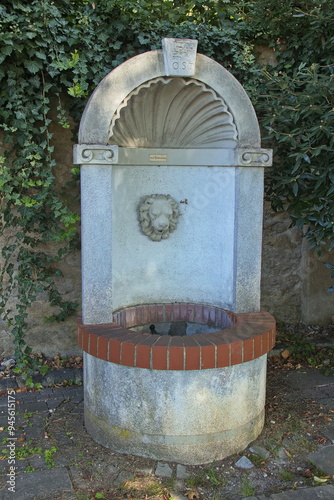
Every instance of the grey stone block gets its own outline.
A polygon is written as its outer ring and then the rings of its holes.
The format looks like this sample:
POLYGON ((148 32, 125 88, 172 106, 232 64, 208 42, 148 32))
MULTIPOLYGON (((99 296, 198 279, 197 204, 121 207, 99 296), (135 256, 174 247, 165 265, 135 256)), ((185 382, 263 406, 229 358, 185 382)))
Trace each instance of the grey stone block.
POLYGON ((316 452, 309 454, 308 458, 315 466, 324 471, 325 474, 329 474, 334 475, 334 445, 323 447, 323 448, 316 452))
POLYGON ((184 465, 178 464, 176 468, 176 477, 179 479, 186 479, 188 476, 189 478, 189 473, 188 473, 186 468, 184 465))
POLYGON ((165 477, 171 477, 173 472, 170 466, 166 463, 158 462, 155 473, 156 476, 165 477))
POLYGON ((334 485, 328 485, 326 486, 315 487, 309 488, 303 488, 292 491, 283 492, 269 496, 270 500, 333 500, 334 496, 334 485))
POLYGON ((48 495, 51 498, 55 498, 53 495, 64 493, 72 494, 72 484, 67 470, 63 468, 54 468, 54 469, 25 474, 18 475, 15 482, 15 493, 8 491, 8 485, 0 491, 0 498, 3 500, 11 500, 15 497, 15 500, 35 500, 40 497, 48 495))
POLYGON ((235 464, 236 467, 244 469, 250 469, 254 467, 254 464, 245 456, 244 456, 240 458, 235 464))
POLYGON ((251 453, 252 453, 259 456, 260 457, 264 460, 268 459, 270 455, 270 452, 266 449, 260 446, 256 445, 252 445, 249 449, 251 453))
POLYGON ((330 440, 331 440, 332 444, 334 444, 334 425, 331 425, 329 426, 323 430, 323 433, 326 438, 330 440))

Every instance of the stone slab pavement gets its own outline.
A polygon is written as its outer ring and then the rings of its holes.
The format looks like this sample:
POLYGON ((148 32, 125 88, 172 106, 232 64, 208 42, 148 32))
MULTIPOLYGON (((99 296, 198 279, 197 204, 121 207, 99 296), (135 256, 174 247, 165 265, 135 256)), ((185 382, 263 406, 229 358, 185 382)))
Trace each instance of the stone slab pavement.
MULTIPOLYGON (((18 429, 25 419, 24 432, 24 439, 42 439, 48 417, 56 411, 61 412, 62 418, 66 420, 66 414, 71 414, 78 417, 78 426, 83 426, 83 390, 82 386, 52 387, 33 392, 15 392, 11 389, 0 396, 0 426, 9 432, 11 421, 18 429), (11 415, 11 401, 15 401, 13 419, 8 419, 11 415), (16 396, 8 398, 12 393, 16 396), (27 424, 31 418, 32 424, 27 424)), ((70 455, 60 456, 50 469, 41 455, 37 453, 25 460, 15 460, 15 474, 10 468, 10 441, 9 444, 9 456, 4 460, 0 461, 0 500, 43 500, 50 499, 77 500, 73 486, 73 467, 69 465, 70 455)), ((286 379, 287 385, 296 393, 300 392, 300 396, 306 395, 321 402, 321 404, 334 408, 334 379, 323 376, 315 371, 307 370, 303 373, 291 372, 286 379)), ((262 496, 248 497, 248 500, 327 500, 334 500, 334 484, 328 484, 272 494, 268 497, 262 496)), ((334 444, 323 447, 307 458, 327 474, 334 475, 334 444)), ((157 477, 162 476, 171 477, 173 472, 169 465, 156 462, 155 467, 152 471, 157 477)), ((176 479, 185 479, 187 473, 186 467, 179 464, 176 468, 176 479)), ((334 443, 334 426, 327 428, 327 436, 334 443)), ((65 434, 61 437, 64 448, 70 443, 71 437, 65 434)), ((184 500, 184 496, 176 493, 173 498, 177 500, 184 500)), ((21 440, 19 432, 14 438, 21 440)))

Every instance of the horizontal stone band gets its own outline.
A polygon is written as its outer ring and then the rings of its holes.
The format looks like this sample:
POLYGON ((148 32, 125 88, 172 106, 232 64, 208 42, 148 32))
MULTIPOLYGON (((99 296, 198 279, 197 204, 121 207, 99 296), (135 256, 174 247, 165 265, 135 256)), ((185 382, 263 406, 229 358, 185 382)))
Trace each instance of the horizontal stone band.
POLYGON ((174 303, 142 305, 128 308, 115 312, 114 323, 97 325, 84 325, 78 320, 78 345, 86 352, 95 357, 114 363, 132 367, 161 370, 193 370, 217 368, 230 366, 250 361, 259 357, 269 352, 275 344, 276 324, 274 319, 270 314, 265 312, 241 314, 235 314, 221 308, 198 304, 174 303), (185 336, 153 335, 130 330, 133 326, 164 321, 181 321, 201 323, 210 326, 217 326, 218 330, 212 333, 185 336))
POLYGON ((211 167, 215 166, 224 167, 242 166, 251 167, 268 167, 272 165, 272 150, 268 149, 236 148, 200 148, 196 149, 150 148, 132 148, 120 147, 116 145, 111 146, 78 144, 74 146, 73 158, 74 164, 85 165, 111 165, 115 164, 127 166, 169 165, 174 166, 207 166, 211 167))

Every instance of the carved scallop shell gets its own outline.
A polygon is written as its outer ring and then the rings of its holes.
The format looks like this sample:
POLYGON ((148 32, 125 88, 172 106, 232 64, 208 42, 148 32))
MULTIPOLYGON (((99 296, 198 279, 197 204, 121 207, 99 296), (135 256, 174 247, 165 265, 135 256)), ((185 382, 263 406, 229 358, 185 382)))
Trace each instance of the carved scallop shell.
POLYGON ((236 147, 237 131, 232 116, 222 98, 217 95, 214 90, 195 80, 186 80, 182 78, 157 78, 140 86, 128 95, 119 107, 111 122, 108 143, 125 147, 156 148, 224 148, 236 147))

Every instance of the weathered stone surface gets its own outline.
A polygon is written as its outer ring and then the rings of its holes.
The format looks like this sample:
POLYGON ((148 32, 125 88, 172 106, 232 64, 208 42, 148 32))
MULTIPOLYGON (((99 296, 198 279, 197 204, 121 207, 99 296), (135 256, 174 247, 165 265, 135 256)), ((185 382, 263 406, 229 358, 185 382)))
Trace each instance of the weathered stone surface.
POLYGON ((257 438, 263 427, 265 390, 266 355, 249 362, 219 369, 201 370, 150 370, 125 366, 107 362, 85 353, 84 358, 85 423, 87 431, 98 442, 119 452, 150 457, 160 461, 175 461, 182 464, 199 464, 212 462, 241 451, 251 442, 257 438))
POLYGON ((263 459, 264 460, 265 460, 270 457, 270 452, 266 449, 260 446, 256 445, 252 445, 249 449, 251 452, 257 455, 263 459))
POLYGON ((133 480, 134 477, 134 473, 130 471, 124 470, 120 472, 120 473, 117 477, 113 482, 114 486, 116 486, 118 487, 129 481, 133 480))
POLYGON ((302 284, 301 267, 301 248, 302 232, 295 228, 290 228, 290 221, 285 213, 273 213, 266 203, 264 215, 263 238, 262 267, 261 298, 261 308, 271 313, 276 319, 289 322, 297 322, 301 320, 301 288, 302 284))
POLYGON ((176 471, 176 475, 177 479, 184 479, 188 477, 189 477, 189 472, 188 474, 187 469, 184 465, 178 464, 177 463, 176 471))
POLYGON ((236 467, 243 469, 250 469, 254 467, 254 465, 246 456, 242 456, 235 464, 236 467))
POLYGON ((71 494, 72 490, 72 486, 68 471, 64 468, 55 468, 48 470, 35 472, 28 474, 20 474, 16 479, 16 483, 15 494, 8 490, 6 487, 0 491, 0 496, 2 500, 8 500, 14 498, 17 500, 33 500, 40 497, 66 493, 71 494))
POLYGON ((334 497, 334 485, 328 485, 324 486, 300 489, 293 491, 288 491, 270 495, 270 500, 317 500, 315 499, 324 500, 332 500, 334 497))
POLYGON ((323 448, 316 452, 312 453, 308 456, 308 459, 326 474, 334 475, 334 445, 330 445, 323 448))
POLYGON ((323 431, 325 436, 332 441, 332 444, 334 444, 334 424, 332 424, 324 429, 324 431, 323 431))
POLYGON ((158 463, 155 471, 155 475, 157 476, 164 477, 171 477, 173 473, 172 469, 171 468, 167 463, 159 462, 158 463))

